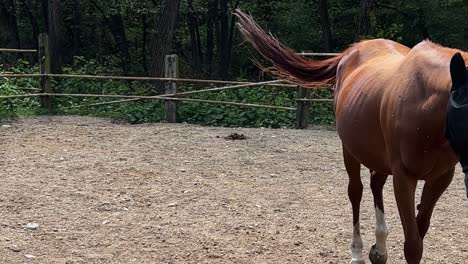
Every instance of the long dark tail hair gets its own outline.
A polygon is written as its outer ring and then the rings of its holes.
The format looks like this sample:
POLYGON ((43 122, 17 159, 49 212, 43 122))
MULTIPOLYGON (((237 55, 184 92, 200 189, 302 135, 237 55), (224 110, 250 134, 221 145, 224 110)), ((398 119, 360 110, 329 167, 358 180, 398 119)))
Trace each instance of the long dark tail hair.
POLYGON ((244 39, 248 42, 267 60, 273 65, 270 67, 265 67, 257 63, 258 66, 263 70, 271 73, 277 77, 307 88, 315 88, 333 85, 336 81, 336 72, 339 63, 344 54, 321 61, 317 61, 305 58, 297 54, 291 49, 282 44, 270 33, 266 33, 255 21, 251 16, 246 14, 238 8, 234 13, 238 19, 237 25, 244 39))

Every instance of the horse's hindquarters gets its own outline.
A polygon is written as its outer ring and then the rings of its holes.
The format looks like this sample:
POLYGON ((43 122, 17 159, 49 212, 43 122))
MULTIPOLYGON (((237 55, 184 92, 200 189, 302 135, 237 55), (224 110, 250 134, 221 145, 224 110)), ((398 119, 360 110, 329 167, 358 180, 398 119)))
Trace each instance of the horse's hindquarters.
POLYGON ((387 161, 387 151, 381 127, 380 116, 380 95, 377 93, 363 93, 363 87, 340 87, 342 89, 336 99, 337 108, 336 115, 336 120, 337 130, 343 145, 351 155, 362 164, 368 168, 387 175, 391 174, 390 166, 387 161))

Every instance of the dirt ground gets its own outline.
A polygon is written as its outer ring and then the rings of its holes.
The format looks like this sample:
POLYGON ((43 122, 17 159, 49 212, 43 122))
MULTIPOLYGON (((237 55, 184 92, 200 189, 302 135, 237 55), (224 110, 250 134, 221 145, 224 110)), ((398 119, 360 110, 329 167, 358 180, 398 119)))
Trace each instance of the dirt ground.
MULTIPOLYGON (((20 120, 0 127, 0 263, 275 263, 348 263, 350 259, 351 211, 347 196, 347 178, 342 161, 340 145, 336 132, 323 129, 297 130, 235 129, 177 124, 125 125, 90 117, 41 117, 20 120), (223 137, 235 132, 247 136, 246 140, 227 140, 223 137)), ((468 263, 468 203, 464 191, 462 174, 458 168, 455 180, 438 203, 425 244, 424 263, 468 263)), ((390 179, 385 188, 385 197, 389 235, 389 263, 403 263, 403 237, 390 179)), ((362 206, 362 230, 366 256, 374 240, 374 214, 367 170, 362 169, 365 188, 362 206)))

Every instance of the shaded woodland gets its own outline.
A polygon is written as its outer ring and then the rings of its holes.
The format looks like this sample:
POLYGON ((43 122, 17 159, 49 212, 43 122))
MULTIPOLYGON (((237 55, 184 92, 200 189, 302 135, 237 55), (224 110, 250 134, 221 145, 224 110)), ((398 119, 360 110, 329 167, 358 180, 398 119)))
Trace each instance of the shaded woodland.
MULTIPOLYGON (((412 47, 424 38, 454 48, 468 49, 468 25, 465 20, 468 9, 468 2, 464 0, 213 0, 144 0, 140 1, 122 0, 0 0, 0 48, 38 48, 38 35, 44 32, 49 34, 52 60, 51 69, 53 73, 103 75, 164 76, 164 60, 166 54, 177 54, 179 58, 179 76, 187 78, 258 81, 262 76, 251 58, 262 59, 247 45, 242 44, 232 13, 237 7, 252 14, 262 27, 270 31, 284 43, 297 51, 314 52, 340 52, 361 39, 388 38, 412 47)), ((235 107, 224 105, 197 103, 179 103, 177 121, 208 125, 260 127, 292 127, 297 116, 293 111, 235 107)), ((60 97, 53 100, 53 111, 57 114, 72 114, 101 116, 133 123, 159 122, 164 119, 164 103, 157 101, 142 101, 114 104, 107 104, 110 99, 100 98, 76 98, 60 97)), ((162 82, 108 81, 57 78, 52 80, 52 91, 59 93, 142 95, 153 95, 163 93, 162 82)), ((264 87, 249 88, 194 95, 196 99, 262 104, 294 108, 298 94, 295 89, 264 87)), ((37 54, 0 53, 0 70, 16 73, 38 73, 37 54)), ((0 121, 5 118, 43 113, 37 99, 0 100, 0 121)), ((0 78, 0 95, 14 95, 33 90, 39 87, 39 79, 0 78)), ((332 103, 313 103, 308 120, 313 124, 333 125, 334 119, 332 103)), ((176 91, 188 91, 205 88, 211 84, 180 83, 176 91)), ((332 98, 332 93, 327 90, 313 90, 309 96, 315 98, 332 98)))
POLYGON ((468 29, 464 19, 468 11, 468 3, 464 0, 317 0, 269 0, 145 0, 141 1, 105 0, 0 0, 0 47, 11 48, 36 48, 39 33, 46 32, 50 35, 53 57, 52 68, 54 72, 60 72, 63 66, 71 64, 76 57, 92 60, 114 72, 122 74, 162 76, 164 55, 175 52, 181 58, 183 75, 192 77, 229 79, 257 74, 249 58, 254 55, 240 41, 232 11, 238 7, 251 13, 264 26, 288 45, 297 50, 318 52, 341 51, 355 41, 368 38, 389 38, 410 46, 426 38, 445 45, 467 49, 468 29))

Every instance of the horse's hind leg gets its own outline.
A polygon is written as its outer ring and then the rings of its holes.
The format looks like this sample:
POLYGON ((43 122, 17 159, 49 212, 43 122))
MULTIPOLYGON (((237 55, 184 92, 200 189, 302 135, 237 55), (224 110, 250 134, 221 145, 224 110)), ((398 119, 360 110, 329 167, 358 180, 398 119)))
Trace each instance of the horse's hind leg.
POLYGON ((360 233, 360 223, 359 219, 361 198, 362 198, 363 187, 360 176, 360 168, 361 164, 353 157, 350 154, 343 145, 343 154, 345 166, 349 177, 348 194, 352 206, 353 218, 353 233, 351 246, 352 256, 351 264, 364 264, 363 254, 362 256, 363 244, 362 239, 360 233))
POLYGON ((387 255, 386 240, 388 235, 388 231, 385 219, 384 211, 383 196, 383 188, 388 177, 388 175, 381 174, 371 170, 371 188, 373 195, 374 199, 374 203, 376 222, 375 237, 376 235, 376 243, 372 247, 369 253, 369 258, 373 264, 385 264, 387 261, 387 255))

